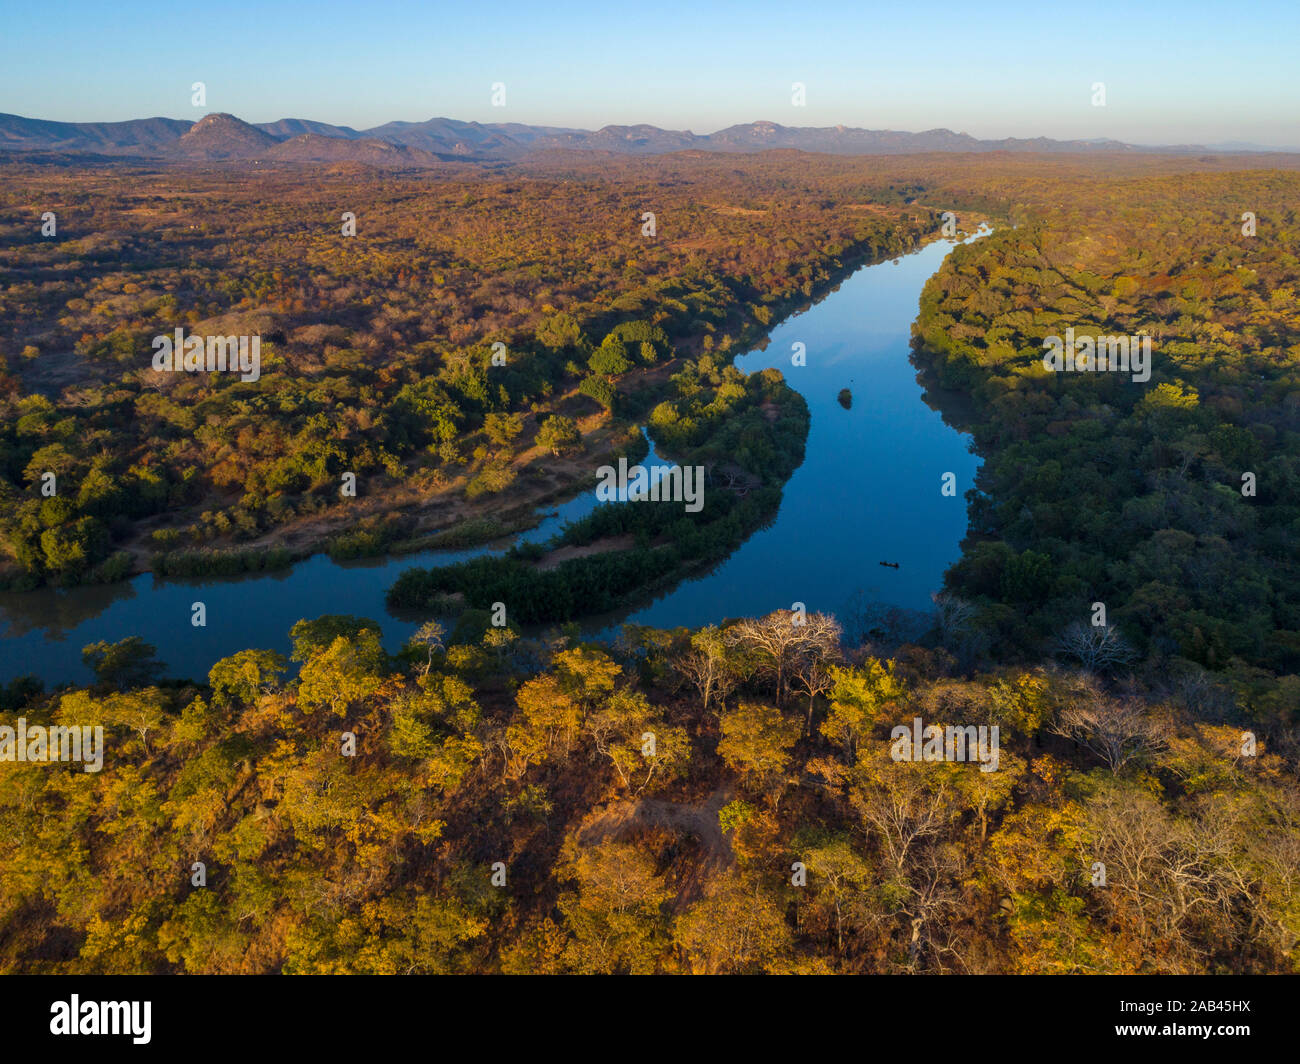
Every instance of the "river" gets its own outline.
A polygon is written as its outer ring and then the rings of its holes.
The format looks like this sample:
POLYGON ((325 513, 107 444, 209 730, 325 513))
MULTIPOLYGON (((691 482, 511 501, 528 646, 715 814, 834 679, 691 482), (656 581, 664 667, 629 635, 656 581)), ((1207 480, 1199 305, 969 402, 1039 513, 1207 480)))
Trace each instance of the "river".
MULTIPOLYGON (((966 527, 966 500, 978 463, 966 436, 949 427, 925 401, 909 356, 910 327, 917 314, 921 289, 951 249, 950 241, 938 241, 902 258, 860 268, 820 300, 778 325, 760 348, 738 357, 735 364, 747 373, 775 366, 808 403, 812 419, 803 463, 790 478, 777 517, 710 571, 613 617, 592 618, 584 631, 607 638, 623 620, 662 627, 691 626, 803 604, 809 610, 852 616, 867 602, 925 611, 946 570, 957 558, 966 527), (944 473, 955 475, 955 495, 940 493, 944 473), (793 344, 804 344, 806 365, 792 365, 793 344), (837 399, 844 387, 852 393, 848 410, 837 399)), ((115 585, 0 593, 0 682, 30 672, 51 685, 92 679, 79 654, 86 644, 138 635, 155 645, 171 676, 203 678, 214 661, 249 646, 289 652, 288 629, 300 618, 343 612, 380 621, 386 646, 393 651, 416 629, 417 618, 388 610, 384 593, 403 570, 464 560, 503 547, 499 546, 343 562, 319 554, 282 572, 216 580, 159 580, 149 573, 115 585), (206 627, 191 626, 192 604, 205 603, 206 627)), ((541 543, 597 504, 588 491, 559 506, 522 540, 541 543)))

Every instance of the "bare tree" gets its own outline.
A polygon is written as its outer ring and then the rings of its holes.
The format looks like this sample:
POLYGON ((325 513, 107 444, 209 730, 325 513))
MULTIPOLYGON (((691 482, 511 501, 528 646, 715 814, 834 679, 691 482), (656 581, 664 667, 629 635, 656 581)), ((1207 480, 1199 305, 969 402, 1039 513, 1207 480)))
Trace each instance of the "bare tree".
POLYGON ((931 595, 935 606, 935 625, 942 645, 952 651, 958 658, 963 668, 969 668, 975 660, 988 647, 988 635, 975 625, 977 610, 973 603, 946 592, 939 592, 931 595))
POLYGON ((1077 660, 1088 671, 1105 671, 1132 661, 1136 656, 1135 651, 1115 626, 1107 625, 1095 626, 1076 621, 1069 626, 1057 640, 1057 651, 1077 660))
POLYGON ((967 632, 975 615, 975 608, 971 603, 947 592, 935 592, 931 597, 936 609, 936 624, 940 637, 946 643, 959 638, 967 632))
POLYGON ((907 921, 908 933, 906 971, 948 972, 955 970, 948 961, 956 961, 962 971, 969 970, 960 947, 962 937, 959 927, 951 926, 961 907, 961 883, 964 861, 960 848, 949 843, 927 847, 912 863, 898 884, 906 889, 900 901, 899 915, 907 921))
POLYGON ((879 643, 889 646, 896 646, 905 642, 916 642, 934 624, 929 614, 923 611, 911 610, 869 598, 859 589, 835 612, 844 627, 843 642, 848 647, 860 647, 869 643, 879 643))
POLYGON ((1231 688, 1220 682, 1208 671, 1196 665, 1190 665, 1174 675, 1171 681, 1172 692, 1180 704, 1189 711, 1202 717, 1215 713, 1223 714, 1231 711, 1236 706, 1231 688))
POLYGON ((786 692, 786 677, 799 668, 799 662, 810 657, 824 657, 838 650, 840 627, 832 616, 814 613, 802 618, 790 611, 776 611, 762 618, 741 621, 727 632, 729 641, 752 651, 757 656, 760 670, 775 678, 775 704, 782 706, 786 692))
POLYGON ((799 618, 792 612, 776 611, 762 618, 743 620, 727 631, 727 642, 756 652, 760 670, 774 677, 777 706, 783 703, 785 674, 796 649, 803 639, 799 618))
POLYGON ((791 663, 792 685, 797 685, 808 697, 804 734, 811 735, 813 711, 816 695, 828 693, 834 685, 829 665, 841 658, 839 649, 841 630, 837 621, 829 615, 813 614, 807 620, 805 641, 791 663))
POLYGON ((1059 709, 1051 731, 1081 744, 1101 758, 1113 774, 1118 774, 1128 762, 1163 748, 1165 744, 1160 726, 1146 711, 1139 700, 1131 698, 1112 698, 1097 690, 1093 684, 1081 685, 1077 693, 1059 709))
POLYGON ((944 775, 933 773, 919 763, 898 763, 879 753, 874 759, 865 759, 859 763, 856 779, 850 790, 850 802, 863 821, 879 833, 884 856, 892 863, 897 874, 904 873, 911 853, 927 840, 941 835, 961 814, 960 799, 944 775))
POLYGON ((1187 816, 1173 815, 1142 789, 1118 786, 1104 790, 1087 803, 1087 821, 1092 844, 1087 857, 1100 859, 1106 869, 1107 890, 1118 918, 1143 940, 1161 943, 1160 963, 1167 971, 1196 972, 1204 964, 1205 940, 1236 941, 1245 930, 1241 922, 1254 905, 1252 898, 1259 871, 1244 858, 1252 834, 1239 809, 1208 802, 1194 807, 1187 816))
POLYGON ((1266 941, 1282 956, 1290 954, 1300 942, 1300 935, 1293 921, 1286 918, 1300 894, 1300 801, 1293 797, 1278 801, 1271 830, 1252 834, 1248 845, 1260 874, 1255 913, 1259 936, 1266 941))
POLYGON ((791 686, 796 686, 809 697, 805 716, 804 736, 811 735, 813 714, 816 696, 828 694, 835 684, 830 670, 830 660, 810 655, 806 660, 797 663, 794 668, 794 677, 791 686))

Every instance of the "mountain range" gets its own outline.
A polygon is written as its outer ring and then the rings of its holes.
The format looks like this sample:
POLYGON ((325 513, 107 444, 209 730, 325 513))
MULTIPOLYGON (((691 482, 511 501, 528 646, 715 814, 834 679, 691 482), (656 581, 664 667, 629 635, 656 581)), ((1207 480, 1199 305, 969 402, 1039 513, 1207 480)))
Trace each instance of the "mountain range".
POLYGON ((297 162, 360 162, 387 168, 425 167, 449 160, 484 161, 514 160, 539 151, 572 150, 636 154, 658 154, 688 150, 744 153, 778 148, 846 155, 903 154, 931 152, 1263 151, 1275 150, 1247 144, 1144 147, 1113 140, 1056 140, 1042 137, 987 140, 941 128, 916 133, 846 127, 791 127, 765 121, 734 125, 707 135, 662 129, 651 125, 607 126, 595 131, 514 123, 486 124, 436 117, 423 122, 392 122, 366 130, 301 119, 251 124, 229 114, 213 113, 195 122, 160 117, 117 122, 67 123, 0 114, 0 150, 129 156, 181 161, 259 160, 297 162))

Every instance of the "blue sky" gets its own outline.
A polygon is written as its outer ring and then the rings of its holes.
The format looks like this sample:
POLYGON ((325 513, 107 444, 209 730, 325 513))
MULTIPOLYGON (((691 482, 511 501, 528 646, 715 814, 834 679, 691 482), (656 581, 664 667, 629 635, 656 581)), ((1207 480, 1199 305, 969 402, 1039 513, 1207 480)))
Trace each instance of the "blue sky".
POLYGON ((943 126, 978 136, 1112 137, 1142 143, 1246 141, 1300 147, 1300 1, 1215 2, 932 2, 775 3, 656 0, 653 4, 552 0, 437 3, 234 1, 228 3, 47 0, 7 7, 0 47, 0 111, 67 121, 116 120, 157 115, 196 119, 208 111, 228 111, 252 122, 296 116, 364 128, 395 119, 418 121, 435 116, 584 127, 639 122, 706 133, 734 123, 766 119, 789 125, 836 125, 916 130, 943 126), (207 107, 190 106, 191 82, 207 83, 207 107), (791 83, 806 84, 806 107, 791 106, 791 83), (506 107, 491 106, 492 83, 506 85, 506 107), (1106 84, 1106 107, 1092 106, 1092 84, 1106 84))

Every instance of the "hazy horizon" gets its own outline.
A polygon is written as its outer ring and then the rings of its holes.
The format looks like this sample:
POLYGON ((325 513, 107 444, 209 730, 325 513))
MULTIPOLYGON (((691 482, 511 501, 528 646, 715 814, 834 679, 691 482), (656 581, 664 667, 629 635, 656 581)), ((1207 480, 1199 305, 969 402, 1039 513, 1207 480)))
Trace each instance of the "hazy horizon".
MULTIPOLYGON (((1 111, 27 120, 91 124, 154 120, 197 121, 209 114, 231 114, 236 118, 255 126, 270 125, 285 121, 305 121, 365 132, 388 124, 417 125, 433 121, 450 121, 487 126, 521 125, 586 132, 595 132, 604 127, 566 123, 525 122, 518 120, 465 119, 451 114, 437 114, 418 119, 390 119, 369 127, 361 127, 312 115, 286 114, 270 119, 251 119, 239 113, 208 110, 196 115, 170 114, 135 115, 125 119, 77 118, 70 119, 52 118, 43 115, 1 111)), ((1188 145, 1211 147, 1240 146, 1237 150, 1249 150, 1254 147, 1286 153, 1300 152, 1300 135, 1293 144, 1268 144, 1262 141, 1237 138, 1223 141, 1125 141, 1121 138, 1056 136, 1050 133, 1006 133, 981 136, 953 126, 934 126, 923 129, 904 129, 896 127, 856 127, 844 122, 814 126, 793 122, 775 122, 785 128, 857 128, 871 131, 915 135, 938 131, 970 136, 982 141, 1047 139, 1060 142, 1113 140, 1142 148, 1178 147, 1188 145)), ((611 127, 651 126, 669 132, 682 132, 699 136, 709 136, 733 127, 740 127, 775 121, 771 119, 755 118, 713 128, 691 128, 663 126, 648 122, 606 123, 611 127)))
POLYGON ((392 121, 424 122, 430 117, 588 129, 641 124, 704 134, 754 120, 809 127, 841 126, 914 132, 944 128, 981 138, 1113 139, 1141 145, 1248 143, 1283 148, 1300 146, 1300 84, 1287 51, 1272 44, 1300 36, 1300 9, 1272 0, 1251 5, 1154 3, 1141 10, 1110 2, 1049 16, 1026 2, 978 13, 947 2, 924 2, 906 9, 830 4, 813 11, 726 3, 703 9, 669 0, 652 19, 580 0, 559 12, 531 10, 510 2, 476 11, 424 9, 378 0, 359 19, 340 4, 233 3, 211 11, 183 11, 151 0, 110 12, 84 0, 67 0, 51 7, 12 12, 0 54, 0 111, 53 121, 102 122, 164 116, 195 120, 210 112, 228 112, 254 124, 299 117, 363 130, 392 121), (191 107, 191 84, 205 82, 206 102, 191 107), (492 105, 493 85, 505 85, 505 106, 492 105), (792 85, 805 85, 805 106, 794 106, 792 85), (1105 106, 1093 106, 1096 82, 1105 83, 1105 106))

